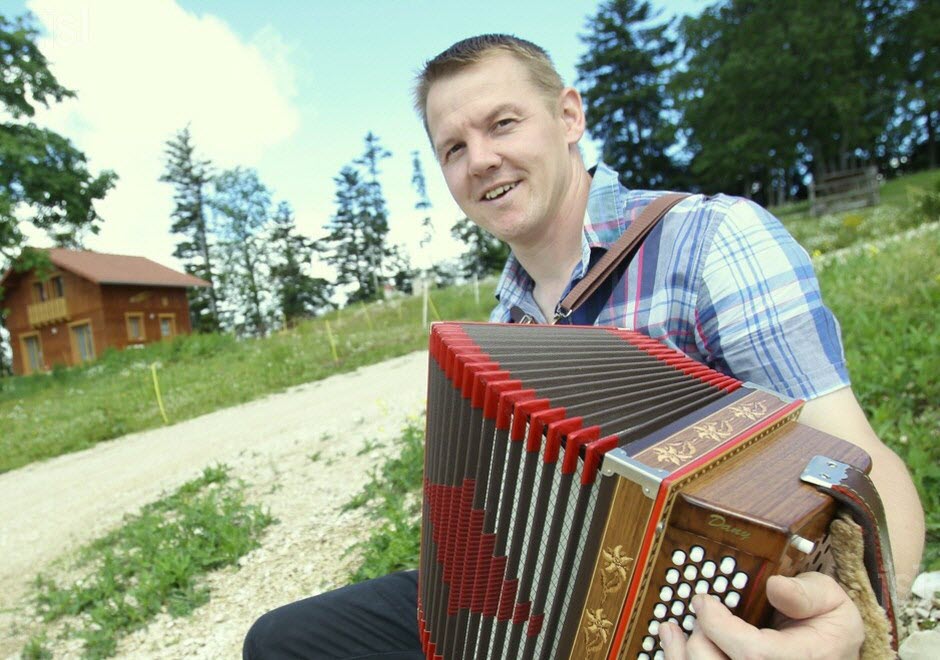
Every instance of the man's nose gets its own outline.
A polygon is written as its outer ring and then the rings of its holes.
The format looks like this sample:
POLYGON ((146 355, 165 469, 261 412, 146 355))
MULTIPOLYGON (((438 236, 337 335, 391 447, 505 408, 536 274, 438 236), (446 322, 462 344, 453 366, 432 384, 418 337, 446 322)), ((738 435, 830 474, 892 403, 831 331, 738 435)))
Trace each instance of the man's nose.
POLYGON ((470 173, 474 175, 486 174, 490 170, 499 167, 502 159, 491 140, 484 138, 474 140, 467 145, 470 173))

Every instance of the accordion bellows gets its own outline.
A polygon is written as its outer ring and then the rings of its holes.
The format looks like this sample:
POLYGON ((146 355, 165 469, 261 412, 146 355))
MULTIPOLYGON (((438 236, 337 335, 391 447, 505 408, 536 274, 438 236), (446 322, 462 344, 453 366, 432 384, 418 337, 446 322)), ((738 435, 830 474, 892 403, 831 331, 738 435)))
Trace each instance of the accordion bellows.
POLYGON ((691 598, 700 593, 719 599, 740 617, 760 626, 771 613, 763 591, 768 577, 817 569, 826 559, 826 531, 836 509, 832 499, 799 480, 809 460, 818 454, 868 470, 871 462, 861 448, 795 422, 801 405, 716 372, 643 335, 615 328, 443 323, 433 325, 431 338, 418 613, 422 641, 427 658, 625 658, 648 660, 662 656, 657 634, 660 623, 671 620, 689 632, 695 626, 691 598))

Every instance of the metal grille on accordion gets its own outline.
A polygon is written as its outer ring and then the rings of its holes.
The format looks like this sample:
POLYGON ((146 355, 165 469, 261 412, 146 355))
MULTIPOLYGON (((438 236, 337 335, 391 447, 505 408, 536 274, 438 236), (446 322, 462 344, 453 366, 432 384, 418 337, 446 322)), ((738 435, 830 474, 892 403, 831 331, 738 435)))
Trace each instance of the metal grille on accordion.
POLYGON ((816 564, 835 504, 798 478, 811 456, 820 453, 868 470, 868 456, 852 445, 794 422, 802 404, 738 382, 636 332, 594 327, 435 323, 431 338, 418 613, 423 645, 428 658, 626 658, 646 660, 662 656, 657 637, 659 623, 672 620, 689 632, 695 624, 689 601, 697 593, 719 598, 738 615, 758 625, 770 614, 763 587, 773 573, 791 575, 816 564))

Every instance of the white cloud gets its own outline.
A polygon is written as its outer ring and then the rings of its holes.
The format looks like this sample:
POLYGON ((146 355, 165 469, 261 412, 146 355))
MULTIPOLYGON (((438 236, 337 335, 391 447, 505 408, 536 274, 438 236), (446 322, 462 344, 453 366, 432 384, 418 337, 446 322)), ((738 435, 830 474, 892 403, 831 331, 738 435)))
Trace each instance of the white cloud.
POLYGON ((288 59, 290 51, 274 28, 263 27, 249 43, 244 42, 223 22, 214 16, 189 14, 170 0, 85 0, 29 0, 28 6, 48 33, 39 43, 60 83, 76 91, 79 97, 42 112, 36 121, 71 138, 88 156, 93 172, 113 168, 121 179, 98 209, 105 220, 101 235, 87 241, 94 249, 141 254, 174 266, 170 257, 176 239, 170 234, 171 187, 157 181, 164 167, 164 142, 189 123, 199 153, 219 167, 256 164, 265 152, 291 137, 299 129, 300 115, 295 105, 296 87, 288 59))

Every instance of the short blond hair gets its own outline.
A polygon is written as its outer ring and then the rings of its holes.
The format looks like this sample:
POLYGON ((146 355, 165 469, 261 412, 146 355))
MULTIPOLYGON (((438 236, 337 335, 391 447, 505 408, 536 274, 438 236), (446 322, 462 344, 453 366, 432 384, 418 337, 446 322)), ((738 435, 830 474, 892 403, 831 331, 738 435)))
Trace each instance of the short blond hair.
POLYGON ((532 42, 511 35, 499 34, 487 34, 468 38, 454 44, 432 59, 427 61, 417 77, 414 92, 415 109, 420 116, 427 132, 427 99, 431 85, 438 80, 450 76, 499 52, 509 53, 526 67, 533 83, 543 93, 549 102, 554 102, 564 88, 563 82, 547 52, 532 42))

